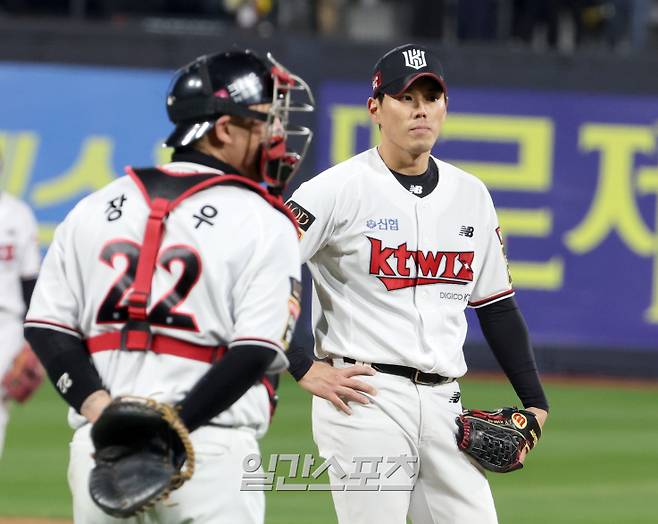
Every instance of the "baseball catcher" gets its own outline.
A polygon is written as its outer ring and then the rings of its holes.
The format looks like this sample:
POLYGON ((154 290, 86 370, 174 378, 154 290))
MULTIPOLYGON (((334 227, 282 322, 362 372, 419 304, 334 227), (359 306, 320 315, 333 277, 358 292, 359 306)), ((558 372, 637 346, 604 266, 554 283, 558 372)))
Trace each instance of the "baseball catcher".
POLYGON ((490 471, 501 473, 506 473, 522 468, 521 456, 524 450, 528 451, 533 449, 541 435, 541 429, 534 413, 526 410, 519 410, 514 407, 505 407, 495 411, 466 410, 456 419, 459 429, 457 439, 459 448, 474 458, 481 466, 490 471))
POLYGON ((89 484, 90 494, 95 503, 108 514, 120 518, 131 517, 149 508, 192 477, 194 469, 194 453, 187 429, 172 406, 148 398, 136 397, 117 397, 104 411, 92 428, 91 436, 96 451, 94 457, 96 465, 91 472, 89 484))
POLYGON ((82 199, 59 226, 45 258, 25 323, 25 334, 62 398, 70 405, 69 421, 75 430, 70 447, 69 479, 75 523, 114 524, 117 517, 136 521, 216 524, 220 515, 223 522, 263 524, 265 516, 264 492, 243 489, 234 472, 242 470, 244 457, 259 451, 258 442, 269 426, 275 390, 266 374, 278 374, 288 366, 286 352, 299 312, 301 273, 296 221, 280 196, 301 162, 312 134, 292 113, 313 111, 312 93, 305 82, 269 56, 266 60, 245 49, 203 55, 176 72, 166 96, 167 114, 175 127, 165 143, 173 149, 171 161, 162 166, 128 167, 124 176, 82 199), (299 147, 287 141, 293 135, 299 147))

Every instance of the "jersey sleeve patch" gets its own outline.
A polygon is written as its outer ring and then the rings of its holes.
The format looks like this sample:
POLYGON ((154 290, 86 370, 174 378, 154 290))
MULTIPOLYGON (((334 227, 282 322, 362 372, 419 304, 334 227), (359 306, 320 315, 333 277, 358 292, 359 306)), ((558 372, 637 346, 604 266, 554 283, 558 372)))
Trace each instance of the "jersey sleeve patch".
POLYGON ((294 277, 290 277, 290 282, 291 288, 288 303, 288 312, 289 310, 288 320, 281 340, 284 350, 287 351, 291 343, 297 321, 301 312, 301 302, 302 286, 300 281, 294 277))
POLYGON ((495 229, 495 231, 497 236, 499 240, 503 256, 506 266, 508 281, 511 287, 513 284, 510 270, 509 269, 509 264, 505 247, 502 234, 500 226, 495 229))
POLYGON ((291 199, 286 202, 286 206, 290 209, 296 220, 298 225, 298 235, 300 239, 303 237, 303 233, 307 231, 316 219, 316 217, 302 206, 293 200, 291 199))

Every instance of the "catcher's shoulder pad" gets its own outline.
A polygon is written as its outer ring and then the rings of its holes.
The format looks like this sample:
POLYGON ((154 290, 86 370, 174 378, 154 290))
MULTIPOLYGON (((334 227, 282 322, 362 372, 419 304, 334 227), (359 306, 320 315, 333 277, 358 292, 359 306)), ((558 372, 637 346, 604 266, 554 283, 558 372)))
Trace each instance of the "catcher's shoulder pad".
POLYGON ((527 448, 529 450, 535 446, 541 436, 541 429, 534 413, 526 410, 520 410, 515 407, 505 407, 494 411, 474 410, 465 410, 456 420, 459 429, 457 437, 458 447, 473 457, 486 469, 497 472, 507 472, 522 468, 523 464, 519 461, 522 451, 527 448))
POLYGON ((95 466, 90 474, 89 488, 92 499, 107 514, 121 518, 127 518, 147 509, 179 487, 192 476, 194 469, 194 453, 187 430, 172 406, 151 399, 138 397, 118 397, 103 412, 92 428, 91 436, 95 449, 95 466))

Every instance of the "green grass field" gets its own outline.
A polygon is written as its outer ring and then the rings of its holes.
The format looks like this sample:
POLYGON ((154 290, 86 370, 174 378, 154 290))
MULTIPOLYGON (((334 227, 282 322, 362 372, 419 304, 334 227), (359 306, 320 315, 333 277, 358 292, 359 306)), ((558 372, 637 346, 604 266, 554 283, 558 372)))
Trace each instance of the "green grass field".
MULTIPOLYGON (((658 388, 553 384, 549 382, 547 388, 552 406, 552 413, 540 446, 532 453, 524 470, 508 475, 490 475, 501 523, 508 524, 522 523, 645 524, 658 521, 658 388)), ((70 500, 66 483, 67 445, 70 433, 65 421, 65 406, 47 384, 29 404, 13 408, 4 455, 0 462, 0 515, 70 517, 70 500)), ((310 398, 286 377, 280 388, 281 401, 272 427, 261 447, 266 461, 271 453, 316 453, 310 430, 310 398)), ((336 522, 328 492, 270 492, 268 496, 267 522, 271 524, 323 524, 336 522)), ((468 379, 462 382, 464 405, 491 408, 516 402, 509 386, 502 381, 468 379)))

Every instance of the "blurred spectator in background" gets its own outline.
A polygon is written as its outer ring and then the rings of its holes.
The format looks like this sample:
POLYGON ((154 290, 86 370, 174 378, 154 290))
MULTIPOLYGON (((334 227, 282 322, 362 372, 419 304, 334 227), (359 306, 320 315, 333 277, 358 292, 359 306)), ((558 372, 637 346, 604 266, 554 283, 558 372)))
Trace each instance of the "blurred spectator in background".
POLYGON ((561 8, 564 3, 568 4, 573 2, 566 2, 563 0, 513 0, 512 15, 512 27, 511 29, 512 37, 520 40, 526 43, 532 43, 533 39, 539 29, 546 27, 546 36, 547 42, 550 47, 556 47, 558 36, 559 13, 561 8))
POLYGON ((317 0, 311 3, 313 11, 313 28, 318 34, 325 35, 330 35, 338 33, 341 20, 341 9, 345 3, 343 0, 317 0))
POLYGON ((513 0, 511 37, 530 44, 544 39, 550 48, 560 47, 560 42, 571 40, 571 47, 594 47, 602 45, 613 48, 633 47, 640 50, 646 44, 649 25, 651 4, 650 0, 513 0), (545 38, 541 37, 544 30, 545 38))
MULTIPOLYGON (((251 28, 263 22, 267 19, 273 19, 275 16, 275 0, 223 0, 224 10, 233 15, 238 26, 244 28, 251 28)), ((216 2, 209 0, 204 2, 211 5, 216 2)))
POLYGON ((548 48, 569 52, 581 47, 594 48, 641 49, 647 46, 651 27, 658 28, 658 0, 139 0, 0 0, 0 13, 23 16, 46 15, 105 18, 115 21, 144 17, 192 18, 223 23, 249 29, 256 27, 261 35, 270 35, 277 26, 288 33, 305 33, 328 37, 345 37, 357 40, 392 40, 411 37, 432 40, 480 41, 505 43, 511 40, 539 49, 548 48))
POLYGON ((411 33, 414 38, 433 39, 439 39, 443 38, 443 28, 446 16, 446 2, 443 0, 410 0, 408 4, 412 10, 411 33))
POLYGON ((489 41, 494 40, 497 36, 498 16, 499 0, 459 0, 457 10, 457 36, 460 41, 489 41))
POLYGON ((575 34, 576 44, 580 46, 602 42, 612 47, 619 45, 628 33, 629 25, 629 13, 631 8, 629 0, 580 0, 574 3, 575 26, 576 30, 575 34))
MULTIPOLYGON (((631 0, 632 6, 630 16, 630 32, 631 46, 635 49, 641 49, 646 47, 648 39, 649 29, 651 23, 652 7, 658 12, 658 3, 654 0, 631 0)), ((652 20, 655 28, 656 20, 652 20)))

